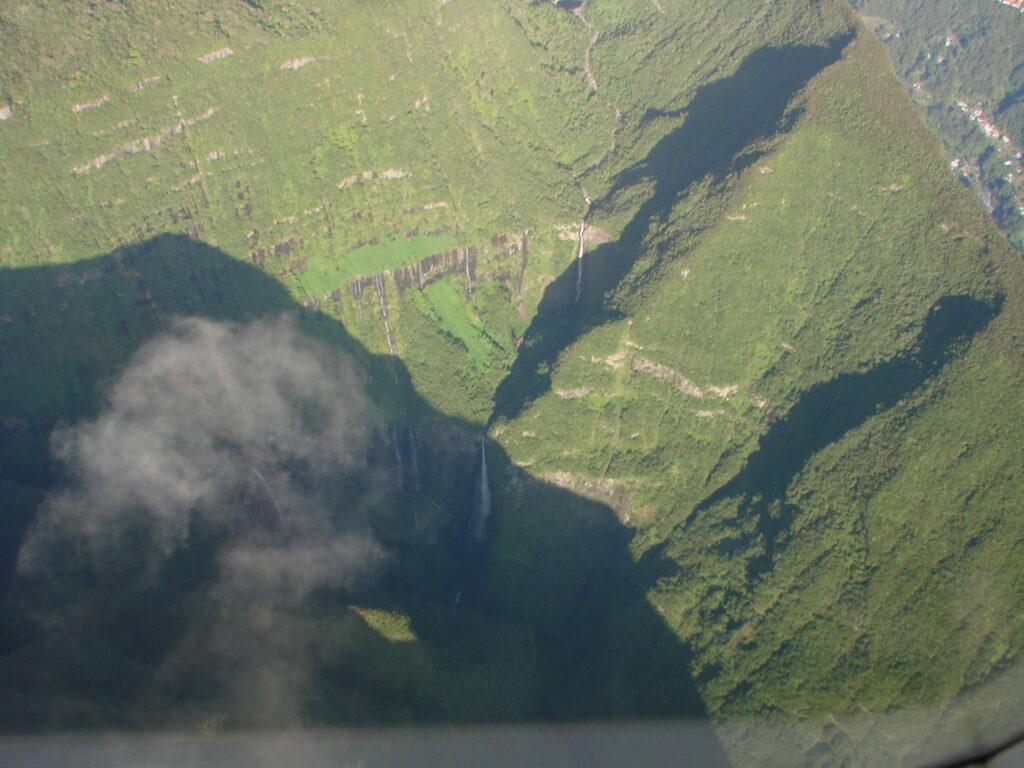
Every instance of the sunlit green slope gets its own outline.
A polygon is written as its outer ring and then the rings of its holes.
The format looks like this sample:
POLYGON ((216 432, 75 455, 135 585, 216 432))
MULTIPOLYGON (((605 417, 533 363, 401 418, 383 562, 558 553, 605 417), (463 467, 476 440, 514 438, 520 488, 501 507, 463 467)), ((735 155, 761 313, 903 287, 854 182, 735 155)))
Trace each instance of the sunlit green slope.
MULTIPOLYGON (((712 163, 693 156, 687 126, 646 170, 668 191, 649 221, 627 223, 620 246, 640 248, 645 255, 603 305, 560 337, 537 323, 533 357, 514 378, 533 399, 510 396, 494 431, 513 457, 533 473, 613 504, 628 524, 638 526, 633 552, 667 554, 674 564, 647 593, 669 624, 694 650, 693 670, 712 714, 770 719, 805 718, 824 730, 800 730, 786 746, 830 762, 847 752, 884 760, 925 738, 938 753, 962 737, 948 723, 938 726, 946 702, 963 689, 982 684, 1017 657, 1023 627, 1015 619, 1020 592, 1020 467, 1021 305, 1019 263, 947 169, 935 140, 919 123, 910 101, 892 84, 881 45, 861 36, 786 106, 791 123, 766 145, 705 144, 728 154, 712 163), (687 188, 657 174, 665 162, 702 170, 687 188), (893 727, 877 714, 918 707, 927 714, 893 727), (853 713, 862 718, 854 728, 828 724, 853 713)), ((532 579, 515 565, 517 548, 531 538, 529 523, 514 520, 491 566, 496 590, 513 578, 532 579)), ((750 93, 738 83, 706 98, 748 118, 750 93)), ((765 748, 784 765, 793 758, 776 731, 765 748)), ((718 115, 700 123, 720 137, 730 124, 718 115)), ((597 248, 594 264, 615 262, 614 245, 597 248)), ((757 84, 759 67, 739 65, 741 78, 757 84)), ((758 749, 738 736, 737 758, 758 749)), ((999 728, 991 711, 981 718, 999 728)))
MULTIPOLYGON (((727 72, 747 50, 826 39, 848 22, 840 13, 768 6, 685 4, 662 13, 651 2, 597 6, 581 18, 546 3, 404 3, 387 10, 360 6, 231 3, 151 7, 143 3, 69 7, 62 3, 8 4, 3 11, 6 49, 0 83, 12 115, 3 121, 2 266, 70 263, 161 232, 183 232, 264 268, 307 304, 337 317, 376 352, 394 349, 412 370, 413 382, 440 408, 484 421, 490 397, 548 283, 572 263, 588 198, 600 199, 619 172, 639 162, 657 140, 679 123, 696 88, 727 72), (469 396, 452 396, 447 385, 453 373, 469 396)), ((619 206, 624 217, 641 199, 619 206)))
MULTIPOLYGON (((68 6, 63 3, 7 4, 3 11, 5 54, 0 82, 12 115, 3 122, 2 264, 6 267, 74 262, 162 232, 183 232, 264 268, 303 302, 342 319, 377 352, 390 349, 376 283, 380 284, 396 351, 416 370, 414 377, 446 409, 483 418, 490 384, 514 351, 514 335, 533 311, 545 278, 572 258, 573 244, 559 237, 581 216, 582 199, 572 177, 604 152, 613 121, 607 108, 589 96, 574 72, 539 58, 507 9, 472 3, 443 8, 431 3, 397 3, 385 13, 364 4, 310 6, 227 2, 214 4, 68 6), (445 397, 446 387, 430 385, 438 365, 458 375, 475 397, 445 397), (419 285, 438 279, 451 286, 421 293, 419 285)), ((577 60, 586 44, 585 31, 560 10, 543 8, 540 21, 577 60)))

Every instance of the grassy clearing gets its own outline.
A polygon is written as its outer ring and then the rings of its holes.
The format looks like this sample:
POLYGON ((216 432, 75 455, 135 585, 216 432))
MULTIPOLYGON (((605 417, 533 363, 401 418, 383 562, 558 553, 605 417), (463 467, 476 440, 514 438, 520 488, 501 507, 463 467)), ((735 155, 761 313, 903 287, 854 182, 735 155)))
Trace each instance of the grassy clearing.
POLYGON ((453 244, 452 236, 433 236, 412 238, 373 245, 366 245, 333 259, 323 254, 306 262, 302 273, 295 278, 300 290, 310 297, 323 296, 335 290, 344 288, 347 282, 354 277, 368 275, 393 269, 411 264, 422 258, 441 251, 453 244))
POLYGON ((444 279, 427 287, 425 294, 442 329, 461 341, 465 346, 473 360, 482 365, 486 365, 490 359, 492 346, 483 333, 478 323, 473 321, 467 312, 467 304, 450 279, 444 279))

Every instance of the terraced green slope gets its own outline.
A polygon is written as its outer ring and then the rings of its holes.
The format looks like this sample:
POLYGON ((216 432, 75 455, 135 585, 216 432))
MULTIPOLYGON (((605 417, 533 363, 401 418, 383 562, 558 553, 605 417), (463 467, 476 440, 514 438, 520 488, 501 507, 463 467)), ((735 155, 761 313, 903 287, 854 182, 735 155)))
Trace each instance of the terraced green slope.
POLYGON ((156 11, 132 4, 68 11, 62 3, 10 6, 3 21, 17 47, 4 65, 3 86, 13 114, 4 123, 3 266, 72 262, 162 231, 184 232, 259 265, 290 288, 299 299, 342 320, 376 352, 390 349, 373 276, 380 270, 394 346, 429 399, 448 412, 485 420, 490 396, 548 282, 572 262, 586 195, 598 200, 613 180, 677 123, 693 90, 735 63, 742 50, 729 43, 738 33, 748 49, 790 41, 794 27, 823 40, 845 22, 795 10, 718 9, 696 4, 663 15, 650 3, 593 10, 590 23, 545 3, 508 3, 500 12, 477 4, 397 7, 385 17, 371 9, 304 10, 281 4, 258 9, 242 3, 156 11), (481 337, 467 360, 465 341, 407 289, 445 274, 459 281, 462 311, 481 337), (439 370, 456 370, 474 397, 444 400, 446 388, 430 378, 439 370), (635 61, 643 60, 646 82, 634 83, 635 61), (388 248, 367 261, 360 248, 388 248), (133 52, 115 61, 106 50, 133 52))
MULTIPOLYGON (((477 444, 467 428, 483 428, 508 454, 490 459, 497 508, 485 548, 472 556, 471 619, 449 609, 458 560, 411 530, 404 499, 380 501, 388 543, 410 555, 406 576, 329 624, 365 628, 355 650, 326 654, 335 673, 313 694, 326 722, 657 716, 706 713, 725 721, 724 743, 737 763, 834 761, 845 756, 891 761, 922 742, 939 751, 959 738, 972 713, 942 714, 949 698, 993 681, 1021 649, 1020 484, 1021 275, 1019 262, 950 170, 891 71, 886 53, 842 2, 593 1, 574 14, 544 2, 399 1, 383 9, 363 4, 222 3, 180 6, 3 4, 1 28, 15 46, 0 75, 12 115, 0 124, 2 344, 5 483, 23 516, 52 478, 39 469, 51 425, 94 409, 93 393, 144 339, 181 313, 241 319, 303 304, 312 328, 366 365, 383 424, 416 424, 465 463, 412 500, 436 535, 459 516, 477 444), (891 727, 883 714, 921 707, 923 713, 891 727), (162 238, 138 252, 131 244, 170 232, 194 241, 162 238)), ((997 697, 1008 720, 1020 701, 997 697)))
MULTIPOLYGON (((185 232, 266 269, 303 301, 343 319, 376 350, 389 349, 372 276, 381 273, 398 352, 425 369, 412 328, 434 320, 397 319, 406 303, 412 315, 426 314, 419 304, 396 300, 416 277, 416 264, 434 254, 447 254, 421 266, 427 281, 447 272, 462 280, 461 312, 475 317, 474 301, 496 316, 485 347, 496 355, 490 379, 512 353, 520 300, 526 316, 539 297, 538 275, 572 254, 571 243, 560 240, 554 223, 571 223, 581 204, 571 173, 604 148, 609 123, 603 107, 590 104, 569 73, 545 72, 509 15, 471 5, 463 10, 413 5, 383 17, 371 8, 254 8, 240 2, 157 10, 131 5, 70 11, 62 4, 10 7, 5 15, 8 37, 24 45, 22 55, 8 57, 4 81, 14 112, 4 127, 4 266, 73 262, 163 231, 185 232), (526 232, 531 231, 531 278, 520 275, 526 232), (107 50, 135 52, 122 60, 106 57, 107 50)), ((466 368, 466 382, 484 375, 454 336, 440 347, 450 368, 466 368)), ((444 405, 479 415, 487 400, 484 393, 468 403, 462 398, 444 405)), ((583 36, 551 9, 548 22, 582 43, 583 36)))

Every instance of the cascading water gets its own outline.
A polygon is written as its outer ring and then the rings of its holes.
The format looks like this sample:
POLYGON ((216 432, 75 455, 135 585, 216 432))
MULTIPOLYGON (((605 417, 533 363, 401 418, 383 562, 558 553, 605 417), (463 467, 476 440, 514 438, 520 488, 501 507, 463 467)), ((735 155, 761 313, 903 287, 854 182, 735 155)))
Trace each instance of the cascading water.
POLYGON ((408 437, 410 457, 410 490, 414 493, 418 493, 420 489, 418 459, 417 445, 414 433, 412 429, 408 428, 408 437))
MULTIPOLYGON (((577 273, 575 302, 579 301, 581 294, 583 271, 583 257, 584 253, 586 220, 585 219, 580 223, 579 236, 579 244, 577 258, 577 273)), ((588 203, 589 208, 589 198, 587 198, 588 203)))
MULTIPOLYGON (((382 318, 393 364, 397 362, 397 351, 389 324, 387 303, 382 274, 377 272, 374 276, 374 284, 379 297, 382 318)), ((397 365, 394 369, 395 383, 398 384, 397 365)))
POLYGON ((463 249, 463 252, 465 264, 465 269, 467 284, 467 293, 472 294, 473 290, 472 279, 470 271, 470 254, 468 249, 463 249))
POLYGON ((392 427, 390 431, 390 436, 395 458, 395 480, 396 488, 400 491, 405 491, 404 472, 404 464, 399 443, 399 433, 397 427, 392 427))
POLYGON ((357 277, 353 284, 353 291, 358 311, 358 315, 361 323, 363 320, 363 311, 361 298, 362 292, 362 286, 360 281, 357 277))
POLYGON ((279 523, 283 529, 286 525, 285 519, 282 511, 273 493, 263 475, 257 470, 255 466, 251 466, 252 472, 257 476, 271 501, 275 510, 279 523))
MULTIPOLYGON (((591 64, 593 52, 602 34, 586 17, 584 12, 586 7, 583 2, 562 6, 569 9, 582 23, 591 34, 590 40, 583 57, 583 71, 590 89, 595 94, 599 94, 599 86, 594 76, 591 64)), ((617 135, 622 123, 622 111, 607 99, 603 99, 606 105, 614 114, 614 121, 611 132, 609 145, 605 153, 576 177, 577 184, 585 176, 601 167, 611 157, 615 154, 617 147, 617 135)), ((580 301, 582 290, 584 236, 588 218, 592 207, 592 202, 585 188, 580 183, 580 187, 585 203, 584 213, 580 228, 579 247, 577 258, 577 276, 575 302, 580 301)))
POLYGON ((481 449, 481 466, 479 484, 478 506, 474 512, 472 524, 472 532, 474 539, 478 542, 482 542, 486 534, 487 526, 487 521, 491 512, 491 491, 488 478, 485 436, 481 435, 480 441, 481 449))

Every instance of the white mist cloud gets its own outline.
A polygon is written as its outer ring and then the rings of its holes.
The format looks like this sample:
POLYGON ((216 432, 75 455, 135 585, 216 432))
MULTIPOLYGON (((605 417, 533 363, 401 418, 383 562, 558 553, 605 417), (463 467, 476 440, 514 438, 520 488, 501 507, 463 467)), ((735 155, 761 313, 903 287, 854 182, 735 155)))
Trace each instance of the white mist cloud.
POLYGON ((163 675, 192 674, 198 666, 220 665, 221 686, 255 722, 269 717, 279 723, 297 720, 302 687, 309 671, 306 657, 308 620, 295 608, 317 588, 349 588, 372 577, 385 556, 364 519, 366 502, 375 485, 366 479, 366 461, 375 415, 359 373, 348 359, 304 337, 288 319, 240 325, 193 319, 177 321, 171 332, 144 345, 111 389, 105 406, 96 419, 57 431, 53 450, 66 466, 71 483, 46 501, 20 552, 18 570, 24 580, 67 582, 47 620, 56 623, 74 622, 74 601, 89 600, 88 583, 100 583, 113 598, 159 580, 162 568, 187 546, 196 528, 207 532, 216 574, 203 585, 203 599, 218 621, 198 621, 185 632, 179 649, 165 657, 163 675))

